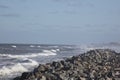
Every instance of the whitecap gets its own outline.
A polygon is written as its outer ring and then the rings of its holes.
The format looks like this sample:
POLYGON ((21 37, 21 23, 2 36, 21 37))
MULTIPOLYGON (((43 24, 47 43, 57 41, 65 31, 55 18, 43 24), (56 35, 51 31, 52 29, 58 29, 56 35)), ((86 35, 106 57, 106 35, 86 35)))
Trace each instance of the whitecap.
POLYGON ((16 73, 28 71, 26 68, 19 63, 16 64, 12 66, 3 66, 0 70, 0 76, 4 76, 9 75, 13 73, 16 73))
POLYGON ((18 62, 20 63, 15 63, 10 65, 4 66, 0 69, 0 77, 6 78, 4 77, 10 77, 15 76, 23 72, 29 71, 33 69, 39 65, 40 64, 36 61, 31 59, 25 58, 24 58, 20 61, 18 62))
POLYGON ((30 45, 30 47, 36 47, 34 45, 30 45))
POLYGON ((36 61, 31 59, 24 58, 26 59, 23 59, 23 61, 28 61, 26 62, 21 63, 22 65, 27 66, 33 67, 34 66, 38 66, 40 64, 36 61))
POLYGON ((16 48, 18 46, 13 45, 10 47, 16 48))
POLYGON ((60 49, 56 49, 56 51, 60 51, 60 49))
POLYGON ((29 58, 41 56, 51 56, 55 55, 53 56, 58 55, 56 53, 49 50, 43 50, 43 52, 41 53, 31 53, 23 55, 18 55, 6 54, 0 54, 0 56, 4 57, 17 58, 29 58))
POLYGON ((59 49, 51 49, 51 51, 56 53, 57 52, 61 50, 59 49))
POLYGON ((42 46, 37 46, 39 48, 42 46))
POLYGON ((56 50, 52 49, 51 51, 54 52, 58 52, 56 50))

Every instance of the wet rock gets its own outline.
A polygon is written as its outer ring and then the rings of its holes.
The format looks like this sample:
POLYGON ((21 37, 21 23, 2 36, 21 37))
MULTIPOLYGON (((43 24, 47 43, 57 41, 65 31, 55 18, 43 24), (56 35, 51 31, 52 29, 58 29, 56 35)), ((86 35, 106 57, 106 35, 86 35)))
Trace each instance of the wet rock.
POLYGON ((29 72, 24 72, 21 77, 20 80, 22 80, 27 79, 30 74, 29 72))
POLYGON ((15 78, 13 79, 15 80, 20 80, 20 76, 15 78))
POLYGON ((19 80, 20 80, 32 79, 30 80, 35 79, 35 77, 33 73, 31 72, 24 72, 20 78, 19 80))

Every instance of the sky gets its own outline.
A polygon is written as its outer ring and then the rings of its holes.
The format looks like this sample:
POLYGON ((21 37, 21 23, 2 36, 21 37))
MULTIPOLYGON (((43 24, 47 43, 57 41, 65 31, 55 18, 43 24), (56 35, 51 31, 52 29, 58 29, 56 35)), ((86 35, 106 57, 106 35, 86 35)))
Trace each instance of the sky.
POLYGON ((98 43, 119 42, 120 42, 120 0, 0 0, 0 43, 25 43, 46 44, 81 44, 98 43))

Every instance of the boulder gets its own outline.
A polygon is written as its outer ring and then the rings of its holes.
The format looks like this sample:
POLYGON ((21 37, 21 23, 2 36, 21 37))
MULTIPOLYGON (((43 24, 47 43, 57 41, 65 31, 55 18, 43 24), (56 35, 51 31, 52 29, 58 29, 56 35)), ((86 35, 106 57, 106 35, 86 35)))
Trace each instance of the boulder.
POLYGON ((56 61, 58 62, 53 61, 52 63, 42 64, 41 64, 36 68, 35 68, 33 72, 24 72, 22 75, 22 76, 14 78, 13 80, 108 80, 112 79, 113 80, 119 78, 119 76, 118 72, 120 72, 120 68, 119 70, 120 65, 119 60, 120 62, 120 54, 113 51, 109 49, 94 49, 96 50, 91 50, 85 53, 75 56, 74 56, 70 58, 66 58, 66 60, 56 61))

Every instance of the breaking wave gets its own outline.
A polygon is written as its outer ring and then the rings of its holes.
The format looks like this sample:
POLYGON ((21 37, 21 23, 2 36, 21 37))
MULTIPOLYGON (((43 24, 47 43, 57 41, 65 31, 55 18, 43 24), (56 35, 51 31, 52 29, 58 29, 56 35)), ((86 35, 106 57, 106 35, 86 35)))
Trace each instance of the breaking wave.
POLYGON ((0 76, 5 76, 10 74, 15 73, 27 71, 29 71, 19 63, 17 64, 16 64, 12 66, 3 66, 0 70, 0 76))
POLYGON ((19 74, 23 72, 29 71, 29 69, 34 68, 34 67, 39 65, 39 63, 34 60, 30 59, 26 59, 28 58, 24 59, 22 59, 24 60, 18 63, 13 64, 8 66, 3 66, 0 70, 0 76, 1 78, 4 77, 2 78, 12 76, 19 74))
POLYGON ((37 62, 36 58, 40 56, 41 58, 41 56, 44 57, 49 56, 53 56, 57 55, 57 51, 60 51, 58 49, 56 50, 52 49, 50 50, 44 50, 40 53, 33 53, 21 54, 17 55, 19 54, 0 54, 0 59, 4 61, 5 62, 0 61, 2 65, 0 67, 1 67, 0 70, 0 80, 3 78, 3 79, 8 77, 12 76, 12 77, 17 75, 23 72, 29 71, 33 69, 39 65, 39 62, 37 62))
POLYGON ((18 55, 6 54, 0 54, 1 57, 5 57, 16 58, 31 58, 41 56, 48 56, 57 55, 55 50, 43 50, 43 52, 41 53, 31 53, 23 55, 18 55))
POLYGON ((16 48, 18 46, 13 45, 10 47, 16 48))

